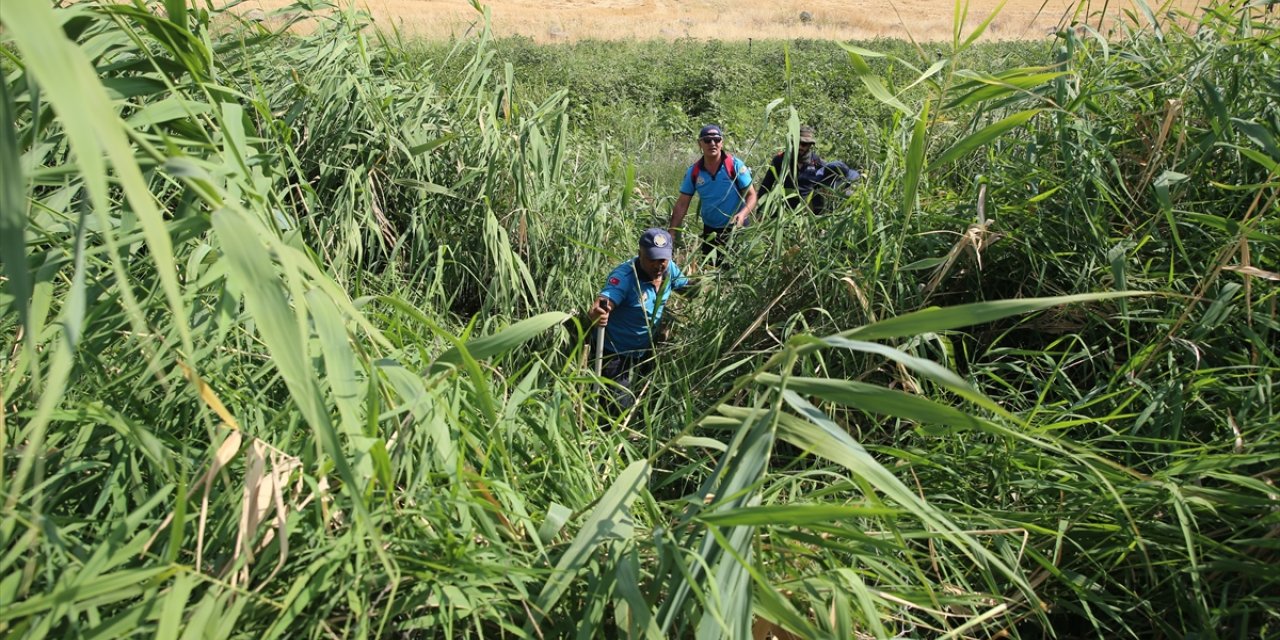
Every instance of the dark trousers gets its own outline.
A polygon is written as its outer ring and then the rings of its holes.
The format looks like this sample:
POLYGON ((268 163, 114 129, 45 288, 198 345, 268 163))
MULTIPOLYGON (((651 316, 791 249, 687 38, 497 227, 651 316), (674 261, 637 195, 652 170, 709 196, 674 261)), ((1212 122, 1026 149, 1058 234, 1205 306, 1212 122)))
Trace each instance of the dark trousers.
POLYGON ((727 249, 728 241, 734 229, 732 225, 720 228, 711 227, 704 224, 702 234, 700 239, 701 251, 704 256, 708 256, 707 265, 718 266, 728 267, 727 261, 721 265, 720 261, 727 249))
POLYGON ((620 413, 634 406, 636 399, 636 387, 653 368, 652 352, 646 351, 627 355, 605 352, 602 368, 602 376, 616 383, 621 388, 610 388, 605 390, 605 401, 609 407, 620 413))
POLYGON ((821 215, 825 213, 827 207, 826 198, 821 189, 811 189, 810 191, 804 192, 788 192, 785 196, 783 201, 786 208, 790 210, 807 210, 812 213, 817 215, 821 215))

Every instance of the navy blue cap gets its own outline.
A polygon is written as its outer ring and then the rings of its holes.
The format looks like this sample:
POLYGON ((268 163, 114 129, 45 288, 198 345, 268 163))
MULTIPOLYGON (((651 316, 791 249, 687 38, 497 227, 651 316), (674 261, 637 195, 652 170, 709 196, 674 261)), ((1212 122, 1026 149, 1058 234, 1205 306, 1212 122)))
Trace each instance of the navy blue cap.
POLYGON ((702 127, 699 133, 698 137, 701 138, 709 136, 717 136, 724 137, 721 128, 717 125, 709 124, 702 127))
POLYGON ((639 247, 641 254, 650 259, 672 259, 673 242, 671 236, 664 228, 649 228, 640 236, 639 247))

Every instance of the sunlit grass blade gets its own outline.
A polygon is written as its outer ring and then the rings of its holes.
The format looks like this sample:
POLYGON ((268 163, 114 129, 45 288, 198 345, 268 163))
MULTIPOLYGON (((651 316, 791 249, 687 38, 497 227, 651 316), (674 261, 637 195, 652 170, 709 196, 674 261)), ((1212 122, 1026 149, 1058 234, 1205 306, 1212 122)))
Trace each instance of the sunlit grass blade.
POLYGON ((715 526, 732 526, 739 525, 760 526, 781 523, 789 525, 802 525, 861 517, 875 517, 894 516, 900 514, 901 510, 879 506, 858 506, 815 504, 794 504, 790 505, 765 505, 716 511, 698 516, 697 520, 715 526))
POLYGON ((869 55, 880 55, 846 43, 839 43, 848 52, 848 58, 858 78, 871 94, 879 101, 905 114, 909 114, 913 111, 890 92, 881 78, 874 73, 863 57, 869 55))
MULTIPOLYGON (((465 346, 466 352, 476 360, 486 359, 508 352, 554 326, 561 324, 568 316, 561 312, 547 312, 518 322, 492 335, 468 341, 465 346)), ((462 361, 461 350, 456 347, 443 352, 435 361, 439 364, 456 364, 462 361)))
POLYGON ((1020 69, 992 76, 965 70, 957 71, 956 76, 969 79, 971 81, 956 88, 956 92, 972 87, 973 89, 960 94, 945 105, 947 109, 972 107, 987 102, 998 104, 1002 100, 1021 93, 1028 94, 1034 90, 1068 74, 1062 71, 1043 71, 1041 67, 1040 68, 1020 69))
POLYGON ((629 539, 632 525, 630 513, 631 503, 643 492, 651 469, 646 461, 637 461, 632 463, 618 475, 611 486, 599 499, 572 542, 558 560, 551 576, 544 585, 536 600, 537 606, 535 615, 528 628, 535 628, 540 620, 550 613, 572 583, 577 573, 585 566, 596 549, 610 541, 629 539))
POLYGON ((977 149, 991 144, 993 140, 1012 130, 1022 126, 1042 110, 1033 109, 1013 114, 974 132, 955 143, 931 161, 926 171, 931 173, 944 166, 953 162, 977 149))
POLYGON ((917 192, 926 172, 925 157, 925 150, 927 134, 927 125, 929 118, 929 103, 926 102, 915 119, 905 160, 902 196, 899 212, 902 217, 902 223, 904 231, 910 228, 908 222, 912 217, 917 205, 917 192))
POLYGON ((862 340, 880 340, 962 328, 1061 305, 1100 301, 1122 297, 1151 295, 1145 292, 1106 292, 1042 298, 1032 298, 974 303, 943 308, 934 307, 906 314, 839 333, 840 337, 862 340))
POLYGON ((28 260, 26 249, 27 219, 26 191, 27 180, 22 169, 15 125, 17 119, 9 92, 8 82, 0 82, 0 166, 4 167, 4 179, 0 189, 0 259, 4 264, 4 274, 7 279, 8 294, 13 298, 12 304, 18 314, 20 323, 28 329, 26 348, 34 346, 35 336, 28 327, 32 284, 27 264, 28 260))
MULTIPOLYGON (((5 3, 0 10, 0 19, 22 53, 31 73, 42 82, 42 87, 66 129, 100 223, 109 226, 105 213, 111 208, 106 158, 110 165, 130 206, 138 217, 148 246, 158 266, 157 275, 175 322, 173 326, 185 351, 194 351, 186 309, 175 273, 172 243, 162 216, 139 168, 135 155, 103 87, 83 52, 67 39, 58 26, 51 7, 43 3, 5 3)), ((122 292, 136 329, 141 331, 146 326, 139 304, 127 290, 122 292)), ((127 278, 124 269, 116 262, 116 277, 127 278)), ((112 235, 109 231, 105 236, 110 243, 112 235)))
MULTIPOLYGON (((25 446, 20 455, 14 475, 5 483, 6 497, 4 504, 6 512, 14 508, 27 487, 38 485, 42 477, 31 478, 32 472, 39 471, 38 460, 43 454, 48 428, 54 412, 62 400, 71 375, 82 335, 87 303, 86 280, 86 219, 83 213, 76 226, 75 242, 72 248, 74 265, 69 289, 58 317, 59 332, 55 338, 43 389, 36 400, 36 409, 29 422, 21 426, 18 439, 24 442, 25 446)), ((7 538, 16 521, 5 517, 3 528, 7 538)), ((42 506, 42 499, 38 498, 33 502, 38 511, 42 506)))
MULTIPOLYGON (((235 210, 224 209, 213 214, 213 226, 224 252, 229 260, 229 272, 244 293, 245 305, 257 322, 257 327, 297 406, 312 427, 343 481, 358 521, 375 541, 379 536, 372 526, 363 496, 323 401, 308 359, 302 331, 306 310, 301 299, 292 310, 285 294, 286 282, 282 282, 267 256, 272 254, 281 255, 287 248, 267 239, 258 222, 235 210)), ((374 550, 389 571, 392 567, 390 558, 378 546, 374 550)))
POLYGON ((68 585, 64 591, 40 595, 28 600, 7 606, 0 613, 0 621, 13 620, 58 607, 85 602, 91 602, 98 607, 136 596, 150 587, 150 582, 163 580, 179 571, 175 567, 159 566, 139 569, 128 569, 96 576, 91 579, 78 582, 75 586, 68 585))
POLYGON ((973 30, 960 45, 957 49, 964 49, 970 47, 976 40, 982 36, 1003 10, 1007 0, 1001 0, 1001 2, 993 8, 990 14, 977 26, 973 30))

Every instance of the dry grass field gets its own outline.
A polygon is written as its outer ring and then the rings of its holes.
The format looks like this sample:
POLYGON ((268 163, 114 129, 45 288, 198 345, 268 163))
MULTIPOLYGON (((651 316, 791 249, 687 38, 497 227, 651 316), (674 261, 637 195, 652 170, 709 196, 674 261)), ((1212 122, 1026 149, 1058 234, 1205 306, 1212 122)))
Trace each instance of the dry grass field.
MULTIPOLYGON (((912 38, 925 41, 950 40, 955 6, 951 0, 489 0, 493 30, 498 36, 522 34, 540 42, 572 41, 584 39, 672 39, 685 38, 734 40, 775 38, 862 39, 881 37, 912 38)), ((1037 39, 1064 22, 1085 21, 1095 26, 1102 20, 1132 9, 1132 0, 1096 1, 1079 13, 1073 0, 1008 0, 983 37, 990 39, 1037 39)), ((357 0, 357 6, 367 9, 381 25, 397 25, 405 33, 432 38, 445 38, 467 32, 478 16, 467 0, 357 0)), ((1000 0, 971 0, 966 25, 976 26, 1000 4, 1000 0)), ((1163 6, 1154 0, 1149 4, 1159 12, 1176 8, 1192 12, 1200 2, 1193 0, 1175 0, 1163 6)), ((288 0, 250 0, 241 7, 270 9, 286 5, 288 0)))

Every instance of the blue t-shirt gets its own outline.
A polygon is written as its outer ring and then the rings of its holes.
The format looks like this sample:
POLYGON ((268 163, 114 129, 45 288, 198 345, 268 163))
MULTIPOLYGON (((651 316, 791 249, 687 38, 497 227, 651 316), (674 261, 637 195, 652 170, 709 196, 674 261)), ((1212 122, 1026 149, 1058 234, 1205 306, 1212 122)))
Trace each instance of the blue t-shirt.
POLYGON ((672 291, 688 287, 689 281, 674 262, 668 262, 668 271, 658 292, 651 282, 643 282, 639 276, 637 259, 633 258, 620 265, 611 272, 600 295, 613 302, 614 308, 610 314, 605 337, 605 352, 639 356, 653 348, 650 328, 656 328, 660 322, 664 306, 672 291))
POLYGON ((752 180, 749 168, 739 159, 734 157, 734 179, 730 179, 724 168, 724 161, 713 174, 707 167, 700 168, 696 185, 693 178, 693 166, 687 169, 679 190, 681 194, 693 196, 696 192, 700 200, 700 215, 705 226, 719 229, 728 226, 732 217, 738 213, 744 202, 742 192, 751 186, 752 180))

